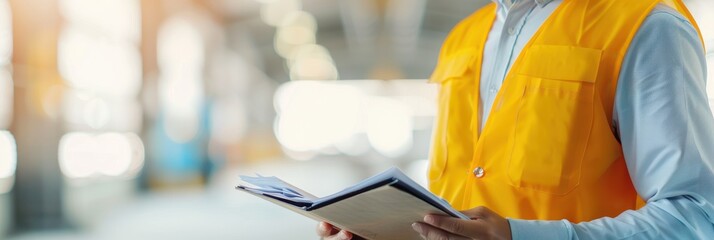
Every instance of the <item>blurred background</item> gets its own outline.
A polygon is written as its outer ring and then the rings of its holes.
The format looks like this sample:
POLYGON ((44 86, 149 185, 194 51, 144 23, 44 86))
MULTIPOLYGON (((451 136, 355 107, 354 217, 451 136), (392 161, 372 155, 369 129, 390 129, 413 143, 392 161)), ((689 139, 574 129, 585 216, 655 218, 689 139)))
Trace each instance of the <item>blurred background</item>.
MULTIPOLYGON (((330 194, 390 167, 397 165, 424 184, 437 87, 425 82, 435 64, 441 43, 452 26, 489 0, 101 0, 0 0, 0 239, 313 239, 316 222, 234 190, 239 174, 275 175, 318 196, 330 194)), ((708 46, 714 46, 714 3, 707 0, 687 1, 703 31, 708 46)), ((709 71, 714 73, 714 48, 708 48, 709 71)), ((714 96, 714 85, 709 84, 709 96, 714 96)))

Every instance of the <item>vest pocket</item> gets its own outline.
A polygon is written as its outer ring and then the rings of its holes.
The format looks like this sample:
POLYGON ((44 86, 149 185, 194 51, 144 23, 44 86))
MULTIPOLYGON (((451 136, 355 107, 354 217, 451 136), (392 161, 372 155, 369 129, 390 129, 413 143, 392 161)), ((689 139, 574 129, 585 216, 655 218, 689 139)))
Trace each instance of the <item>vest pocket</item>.
POLYGON ((527 188, 559 195, 566 194, 576 188, 580 183, 584 154, 589 140, 593 122, 594 86, 600 56, 598 50, 553 46, 534 46, 527 53, 516 78, 520 83, 523 93, 519 102, 513 134, 513 145, 507 171, 512 185, 521 188, 527 188))
POLYGON ((472 143, 470 127, 471 114, 473 109, 472 102, 474 91, 474 81, 473 74, 470 70, 474 56, 472 51, 463 51, 440 61, 431 78, 430 82, 439 84, 438 110, 433 132, 428 175, 429 182, 434 182, 440 180, 446 170, 449 159, 461 159, 465 155, 471 152, 472 143))

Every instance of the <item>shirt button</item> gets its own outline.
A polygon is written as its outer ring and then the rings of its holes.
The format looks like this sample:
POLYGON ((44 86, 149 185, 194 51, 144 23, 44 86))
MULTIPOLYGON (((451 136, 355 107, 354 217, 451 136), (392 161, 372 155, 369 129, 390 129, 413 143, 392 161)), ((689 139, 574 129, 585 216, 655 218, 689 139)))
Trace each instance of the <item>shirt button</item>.
POLYGON ((496 89, 494 88, 490 88, 489 91, 491 93, 495 93, 496 91, 496 89))
POLYGON ((484 176, 485 172, 483 168, 482 167, 478 167, 473 170, 473 174, 478 178, 482 178, 484 176))
POLYGON ((508 28, 508 33, 511 35, 515 35, 516 31, 516 28, 515 27, 512 27, 508 28))

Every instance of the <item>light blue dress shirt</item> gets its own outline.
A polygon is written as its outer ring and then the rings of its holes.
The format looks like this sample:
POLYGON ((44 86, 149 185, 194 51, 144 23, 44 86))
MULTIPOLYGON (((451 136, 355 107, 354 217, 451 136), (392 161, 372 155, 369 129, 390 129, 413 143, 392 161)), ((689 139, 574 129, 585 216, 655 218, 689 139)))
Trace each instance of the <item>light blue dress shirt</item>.
MULTIPOLYGON (((705 56, 697 33, 690 22, 673 9, 660 4, 650 14, 638 31, 624 60, 618 85, 613 116, 613 130, 621 141, 630 175, 638 193, 648 204, 637 211, 627 211, 614 218, 603 218, 581 223, 572 223, 566 220, 554 221, 509 219, 513 239, 714 239, 714 122, 705 91, 706 67, 705 56)), ((541 25, 560 4, 562 0, 494 0, 498 5, 498 15, 485 46, 480 87, 481 123, 485 123, 497 92, 516 57, 541 25)))

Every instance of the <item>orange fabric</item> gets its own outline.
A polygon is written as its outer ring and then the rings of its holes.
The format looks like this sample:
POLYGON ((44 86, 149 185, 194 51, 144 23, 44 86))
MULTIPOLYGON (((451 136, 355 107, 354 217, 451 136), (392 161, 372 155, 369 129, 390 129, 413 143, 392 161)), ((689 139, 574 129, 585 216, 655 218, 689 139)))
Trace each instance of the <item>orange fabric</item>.
MULTIPOLYGON (((496 4, 489 4, 458 24, 444 43, 438 64, 430 81, 440 85, 439 110, 434 133, 429 171, 430 190, 448 201, 457 209, 467 209, 479 206, 486 206, 507 217, 525 219, 567 219, 574 222, 585 221, 606 216, 613 217, 628 209, 636 209, 638 197, 629 176, 620 145, 611 129, 611 124, 615 93, 620 67, 629 45, 638 28, 659 0, 624 1, 620 0, 564 0, 524 48, 505 79, 483 130, 479 133, 479 81, 484 45, 495 18, 496 4), (485 174, 478 178, 472 171, 478 167, 484 168, 485 174)), ((694 21, 680 0, 663 1, 694 21)))

